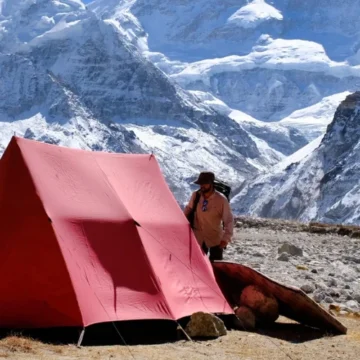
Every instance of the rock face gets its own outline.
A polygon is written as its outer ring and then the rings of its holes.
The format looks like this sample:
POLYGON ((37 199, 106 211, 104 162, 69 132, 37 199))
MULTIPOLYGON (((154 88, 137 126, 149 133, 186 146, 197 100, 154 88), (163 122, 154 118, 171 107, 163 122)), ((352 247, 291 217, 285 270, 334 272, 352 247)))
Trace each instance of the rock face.
POLYGON ((261 323, 270 323, 276 321, 279 315, 278 302, 273 296, 265 294, 260 288, 254 285, 247 286, 242 292, 240 299, 240 306, 245 306, 249 308, 255 314, 256 320, 261 323))
POLYGON ((185 329, 185 330, 190 337, 207 337, 212 338, 226 335, 227 331, 223 321, 214 315, 209 313, 197 312, 192 315, 190 320, 185 329))
POLYGON ((349 96, 341 103, 336 112, 332 123, 328 126, 327 131, 318 148, 298 163, 293 164, 277 173, 262 177, 256 180, 243 189, 233 201, 235 209, 242 213, 248 213, 265 217, 282 217, 288 219, 296 219, 304 221, 315 220, 330 223, 341 223, 360 224, 360 189, 359 185, 360 169, 358 161, 360 154, 360 91, 349 96))

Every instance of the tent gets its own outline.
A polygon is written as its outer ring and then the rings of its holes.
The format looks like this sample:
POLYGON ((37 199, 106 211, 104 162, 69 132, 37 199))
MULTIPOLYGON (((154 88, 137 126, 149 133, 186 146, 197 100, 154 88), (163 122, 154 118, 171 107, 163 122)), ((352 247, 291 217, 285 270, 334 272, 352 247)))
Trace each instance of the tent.
POLYGON ((211 265, 200 249, 186 219, 164 180, 155 157, 151 155, 117 154, 71 149, 13 137, 10 142, 0 162, 0 328, 41 328, 75 326, 83 327, 103 322, 156 319, 177 320, 198 311, 229 314, 233 313, 216 282, 211 265))

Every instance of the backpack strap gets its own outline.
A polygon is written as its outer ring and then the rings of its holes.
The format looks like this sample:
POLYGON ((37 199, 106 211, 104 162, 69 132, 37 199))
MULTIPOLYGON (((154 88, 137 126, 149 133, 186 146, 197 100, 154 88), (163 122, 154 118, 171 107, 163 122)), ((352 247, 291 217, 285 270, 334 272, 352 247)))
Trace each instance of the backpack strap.
POLYGON ((197 191, 196 194, 196 198, 195 196, 193 207, 193 211, 196 212, 196 209, 200 199, 201 195, 200 191, 197 191))
POLYGON ((200 191, 197 191, 196 194, 194 201, 193 206, 190 212, 187 217, 192 228, 194 227, 195 214, 196 212, 197 206, 199 202, 201 195, 200 191))

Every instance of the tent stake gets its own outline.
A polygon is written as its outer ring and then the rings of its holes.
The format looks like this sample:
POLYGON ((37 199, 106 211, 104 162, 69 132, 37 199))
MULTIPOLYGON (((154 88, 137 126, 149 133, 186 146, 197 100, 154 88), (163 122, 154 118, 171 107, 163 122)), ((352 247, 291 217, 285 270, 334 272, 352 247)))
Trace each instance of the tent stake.
POLYGON ((78 340, 77 347, 81 347, 81 344, 83 340, 85 332, 85 328, 84 327, 81 331, 80 336, 78 340))
POLYGON ((193 340, 191 338, 180 324, 181 323, 177 322, 178 326, 183 333, 187 339, 189 341, 193 342, 193 340))

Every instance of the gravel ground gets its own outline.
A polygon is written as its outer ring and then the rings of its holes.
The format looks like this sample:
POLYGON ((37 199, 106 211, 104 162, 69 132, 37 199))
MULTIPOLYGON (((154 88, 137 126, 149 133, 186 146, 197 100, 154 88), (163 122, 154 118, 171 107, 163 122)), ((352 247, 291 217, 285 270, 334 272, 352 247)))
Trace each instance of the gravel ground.
POLYGON ((240 228, 236 229, 233 243, 226 249, 225 260, 238 262, 251 267, 272 278, 285 284, 299 287, 316 301, 328 307, 337 305, 342 309, 342 314, 360 311, 360 239, 332 234, 316 234, 304 231, 294 231, 284 223, 283 227, 273 226, 267 221, 267 226, 259 226, 247 227, 246 223, 239 224, 240 228))
POLYGON ((331 337, 324 333, 301 325, 282 317, 268 329, 262 330, 260 334, 243 331, 229 331, 227 335, 212 341, 179 341, 155 345, 119 346, 88 346, 81 348, 71 345, 57 345, 46 344, 29 339, 15 336, 6 337, 0 340, 0 357, 18 360, 45 359, 154 359, 163 360, 167 359, 266 360, 306 360, 315 358, 319 360, 358 359, 360 352, 360 322, 356 315, 359 310, 360 278, 360 239, 332 234, 311 234, 304 225, 274 221, 242 220, 235 232, 234 242, 226 250, 225 259, 248 265, 268 276, 283 283, 301 287, 325 307, 339 305, 339 311, 335 313, 343 324, 348 327, 348 334, 331 337))

